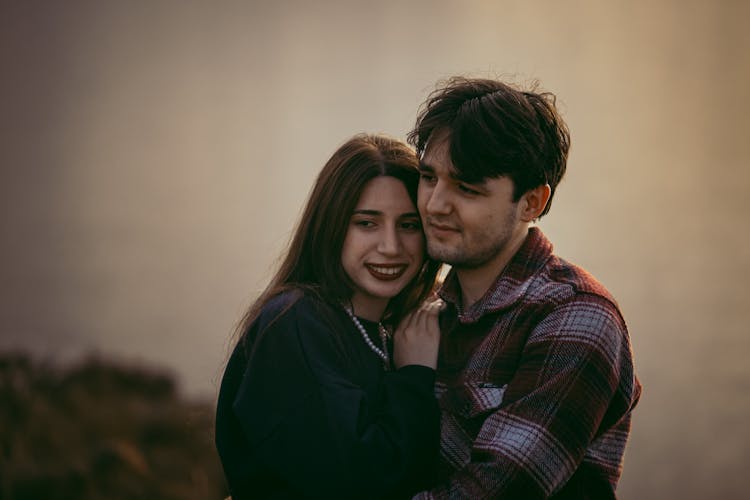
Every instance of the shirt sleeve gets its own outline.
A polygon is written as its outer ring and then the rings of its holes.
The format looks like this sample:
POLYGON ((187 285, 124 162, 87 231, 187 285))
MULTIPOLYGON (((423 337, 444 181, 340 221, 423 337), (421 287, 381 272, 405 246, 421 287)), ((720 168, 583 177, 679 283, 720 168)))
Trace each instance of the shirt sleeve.
POLYGON ((624 323, 613 305, 596 296, 559 305, 537 325, 529 335, 515 374, 505 389, 502 403, 487 415, 473 444, 469 463, 433 489, 416 495, 418 499, 443 498, 478 498, 537 499, 547 498, 564 486, 582 462, 588 445, 595 437, 606 416, 618 386, 621 366, 629 349, 624 323))
POLYGON ((319 319, 314 309, 300 300, 267 327, 257 341, 233 405, 234 411, 251 448, 270 473, 308 497, 380 497, 391 494, 407 478, 415 474, 424 475, 427 464, 424 457, 437 455, 439 428, 439 410, 433 394, 435 370, 419 366, 408 366, 396 371, 385 373, 376 396, 362 387, 345 361, 330 327, 319 319))

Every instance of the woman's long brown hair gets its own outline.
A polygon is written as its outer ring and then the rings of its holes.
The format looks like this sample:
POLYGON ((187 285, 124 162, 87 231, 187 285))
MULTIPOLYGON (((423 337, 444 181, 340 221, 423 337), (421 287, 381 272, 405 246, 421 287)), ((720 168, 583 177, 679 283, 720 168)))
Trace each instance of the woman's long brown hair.
MULTIPOLYGON (((355 287, 341 264, 341 253, 351 216, 366 184, 375 177, 388 176, 396 178, 404 184, 413 203, 417 206, 418 160, 413 150, 403 142, 385 136, 360 134, 355 136, 338 148, 320 172, 281 264, 266 288, 245 313, 237 329, 237 335, 242 339, 270 299, 284 292, 295 289, 313 294, 329 304, 348 303, 355 287)), ((395 325, 406 312, 418 306, 434 288, 439 263, 431 260, 425 251, 424 262, 417 276, 395 297, 389 303, 383 319, 395 325)))

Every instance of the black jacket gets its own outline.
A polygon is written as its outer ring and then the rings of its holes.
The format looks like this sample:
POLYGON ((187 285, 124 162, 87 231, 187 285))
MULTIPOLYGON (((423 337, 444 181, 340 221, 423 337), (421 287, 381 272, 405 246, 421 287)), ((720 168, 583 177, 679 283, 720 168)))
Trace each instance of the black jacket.
MULTIPOLYGON (((236 347, 229 361, 221 384, 216 417, 216 443, 233 499, 260 498, 389 498, 408 497, 427 486, 439 447, 439 410, 433 395, 434 370, 421 366, 407 366, 395 371, 384 371, 381 360, 369 348, 343 309, 325 304, 308 296, 295 299, 295 293, 286 293, 270 301, 247 333, 247 339, 236 347)), ((361 319, 362 324, 378 346, 377 324, 361 319)))

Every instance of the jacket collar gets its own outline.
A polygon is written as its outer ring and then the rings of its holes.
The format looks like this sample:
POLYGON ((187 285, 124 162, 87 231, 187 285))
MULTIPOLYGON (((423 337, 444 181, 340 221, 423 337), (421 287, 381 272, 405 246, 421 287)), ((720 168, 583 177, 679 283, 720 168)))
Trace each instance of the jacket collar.
POLYGON ((552 255, 553 246, 538 227, 532 227, 522 245, 481 299, 464 311, 462 306, 460 285, 455 270, 450 271, 438 293, 443 300, 454 305, 458 313, 458 318, 461 323, 473 323, 478 321, 483 315, 511 307, 524 296, 535 274, 543 268, 552 255))

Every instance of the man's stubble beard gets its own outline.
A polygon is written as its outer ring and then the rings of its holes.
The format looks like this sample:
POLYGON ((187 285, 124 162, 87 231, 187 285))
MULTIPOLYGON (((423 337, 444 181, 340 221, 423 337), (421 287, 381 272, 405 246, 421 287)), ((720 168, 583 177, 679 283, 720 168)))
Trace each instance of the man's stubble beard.
MULTIPOLYGON (((478 245, 466 244, 463 238, 460 244, 453 248, 443 244, 435 244, 427 240, 428 253, 432 259, 448 264, 455 269, 475 269, 480 268, 495 258, 508 244, 511 237, 511 232, 503 231, 501 235, 496 235, 493 242, 485 247, 478 245), (477 246, 476 250, 471 249, 472 246, 477 246)), ((483 240, 486 235, 478 235, 477 240, 483 240)))
POLYGON ((514 231, 517 227, 520 221, 514 210, 509 210, 503 217, 500 226, 494 225, 496 232, 485 230, 474 236, 469 242, 465 237, 466 233, 460 231, 460 239, 457 245, 451 249, 449 245, 437 243, 426 238, 428 252, 431 258, 449 265, 453 268, 459 270, 471 270, 480 268, 490 262, 508 246, 513 238, 514 231))

